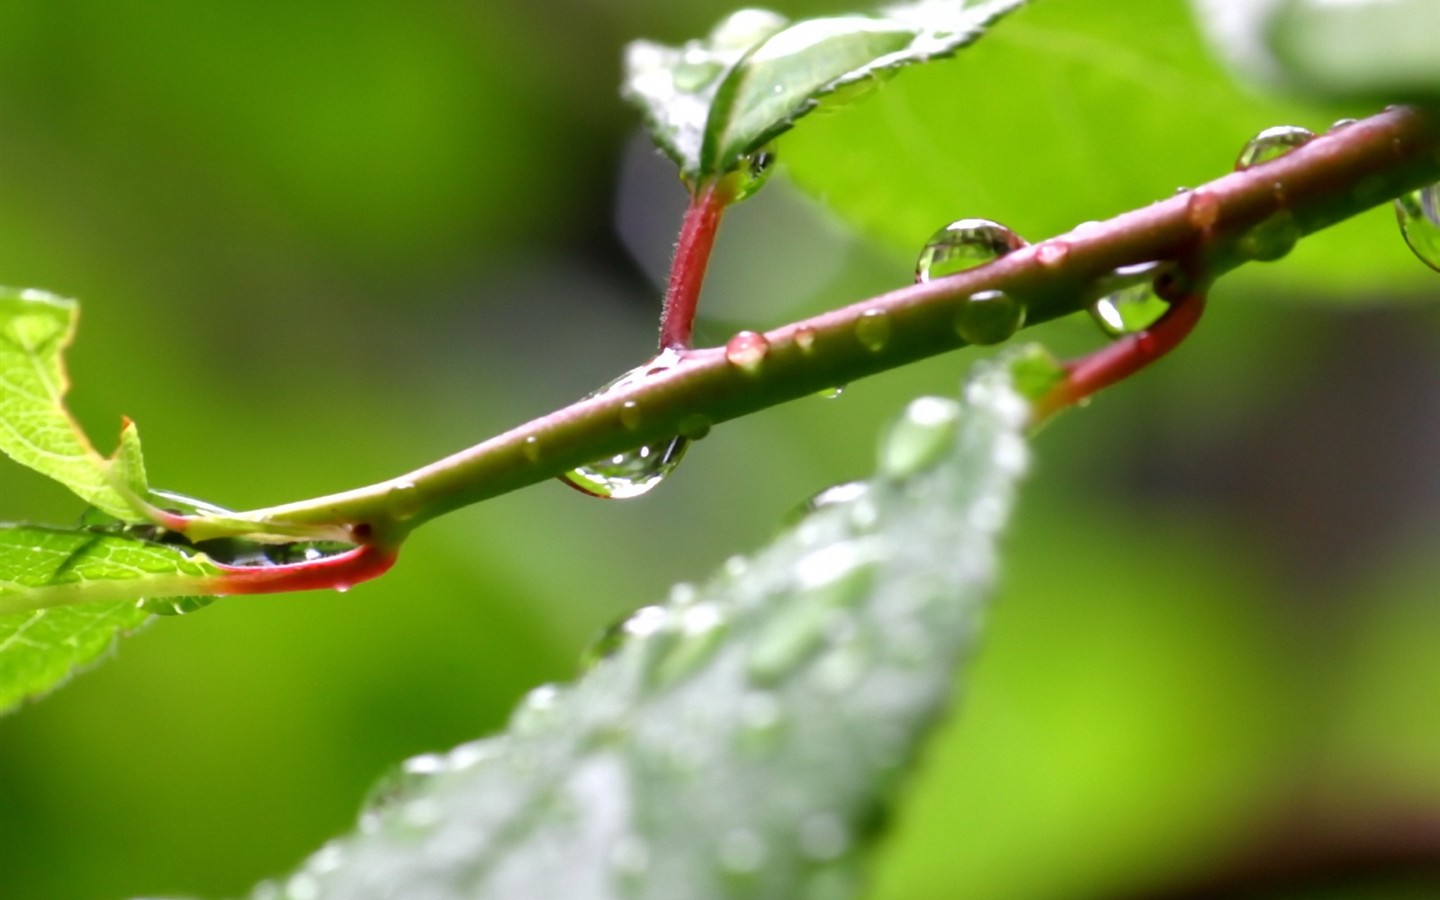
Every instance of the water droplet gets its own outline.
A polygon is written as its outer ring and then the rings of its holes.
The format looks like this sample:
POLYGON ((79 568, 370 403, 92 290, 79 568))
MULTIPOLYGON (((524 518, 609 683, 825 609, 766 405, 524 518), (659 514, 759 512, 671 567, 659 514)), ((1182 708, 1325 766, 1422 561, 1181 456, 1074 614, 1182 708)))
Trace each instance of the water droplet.
POLYGON ((865 495, 870 489, 869 483, 864 481, 854 481, 831 486, 822 490, 811 497, 802 505, 801 509, 808 513, 824 508, 852 502, 865 495))
POLYGON ((1170 307, 1156 292, 1154 285, 1160 266, 1154 262, 1119 268, 1107 278, 1104 285, 1110 292, 1090 306, 1090 314, 1104 333, 1111 337, 1118 337, 1143 331, 1153 325, 1170 307))
POLYGON ((1245 145, 1238 157, 1235 166, 1238 172, 1275 159, 1296 148, 1305 144, 1314 139, 1314 133, 1302 127, 1296 126, 1275 126, 1262 131, 1245 145))
POLYGON ((1341 130, 1351 125, 1355 124, 1358 120, 1354 118, 1341 118, 1332 123, 1327 130, 1327 134, 1341 130))
POLYGON ((679 424, 680 433, 685 438, 692 441, 698 441, 708 436, 712 426, 708 418, 699 414, 689 414, 682 418, 679 424))
POLYGON ((883 310, 874 309, 864 312, 856 322, 855 333, 857 340, 870 351, 877 352, 884 348, 890 338, 892 331, 891 321, 887 313, 883 310))
POLYGON ((171 616, 178 616, 185 615, 208 606, 216 600, 216 596, 191 596, 183 597, 146 598, 137 601, 137 606, 141 609, 156 615, 171 616))
POLYGON ((541 450, 539 441, 537 437, 532 435, 526 438, 522 445, 522 452, 526 459, 533 463, 539 461, 541 454, 541 450))
POLYGON ((595 638, 582 654, 582 664, 586 669, 612 656, 625 646, 631 639, 642 640, 656 634, 665 627, 670 614, 661 606, 648 606, 641 608, 625 618, 610 625, 595 638))
POLYGON ((813 350, 816 337, 816 333, 814 329, 809 327, 801 327, 796 330, 793 337, 796 346, 804 353, 809 354, 813 350))
POLYGON ((765 685, 776 683, 796 670, 842 629, 839 624, 849 620, 845 608, 856 604, 869 590, 879 552, 874 546, 857 539, 825 546, 809 553, 794 565, 796 593, 787 600, 783 608, 776 610, 752 643, 746 656, 746 672, 754 683, 765 685))
POLYGON ((725 347, 726 358, 731 364, 749 373, 757 372, 768 353, 769 343, 763 334, 750 331, 741 331, 729 340, 725 347))
POLYGON ((730 831, 721 839, 718 851, 719 865, 728 873, 734 875, 752 875, 758 872, 764 864, 767 849, 761 838, 748 828, 737 828, 730 831))
MULTIPOLYGON (((681 435, 668 440, 642 446, 580 467, 559 477, 561 481, 589 495, 609 499, 628 499, 645 494, 657 485, 677 467, 688 446, 688 441, 681 435)), ((667 372, 681 362, 680 350, 666 349, 646 364, 632 369, 590 395, 594 397, 631 387, 647 378, 667 372)), ((620 411, 621 424, 628 428, 638 427, 641 414, 638 407, 628 403, 620 411)), ((528 457, 530 444, 528 438, 525 446, 528 457)), ((538 442, 534 453, 539 456, 538 442)))
POLYGON ((915 399, 907 407, 904 413, 888 430, 882 442, 879 454, 879 465, 882 472, 893 478, 909 477, 935 464, 954 443, 957 423, 962 412, 959 404, 949 399, 928 396, 915 399))
POLYGON ((1036 246, 1035 255, 1037 262, 1042 266, 1049 268, 1057 267, 1062 264, 1068 256, 1070 247, 1068 243, 1059 239, 1051 239, 1043 242, 1036 246))
POLYGON ((509 725, 511 732, 520 735, 533 734, 555 719, 559 708, 560 690, 555 684, 545 684, 530 690, 510 718, 509 725))
POLYGON ((1404 239, 1416 256, 1433 269, 1440 271, 1440 182, 1409 193, 1395 200, 1396 214, 1404 239))
POLYGON ((668 685, 680 680, 692 673, 707 659, 718 646, 727 629, 728 621, 718 606, 712 603, 701 603, 684 610, 678 617, 678 639, 659 657, 650 673, 652 682, 657 685, 668 685))
POLYGON ((1026 312, 1024 306, 1009 294, 999 290, 987 290, 971 295, 957 308, 954 320, 954 327, 957 335, 971 345, 989 345, 1003 342, 1012 336, 1023 326, 1026 312))
POLYGON ((1241 252, 1257 261, 1273 261, 1282 258, 1292 250, 1301 237, 1301 231, 1292 213, 1286 209, 1281 209, 1247 231, 1239 240, 1238 247, 1241 252))
POLYGON ((396 483, 386 494, 385 505, 386 512, 397 521, 404 521, 410 519, 419 511, 421 504, 420 491, 416 485, 407 481, 396 483))
POLYGON ((619 418, 622 426, 628 430, 634 430, 639 427, 641 420, 641 416, 638 404, 634 401, 626 401, 622 406, 619 414, 619 418))
POLYGON ((1204 231, 1211 230, 1218 220, 1220 205, 1219 197, 1213 192, 1202 188, 1191 193, 1187 199, 1186 206, 1187 217, 1193 226, 1204 231))
POLYGON ((739 159, 739 168, 727 176, 731 184, 733 202, 739 202, 755 194, 769 178, 775 164, 776 156, 772 145, 767 145, 739 159))
POLYGON ((978 218, 968 218, 955 221, 936 232, 923 247, 916 264, 915 281, 922 283, 982 265, 1023 247, 1027 244, 1008 228, 990 220, 978 218))
POLYGON ((843 395, 845 389, 845 385, 838 385, 823 389, 817 392, 817 396, 826 399, 836 399, 843 395))
POLYGON ((803 853, 813 859, 820 860, 834 859, 844 853, 850 843, 849 832, 843 820, 837 815, 827 812, 808 815, 801 823, 799 836, 800 846, 803 853))

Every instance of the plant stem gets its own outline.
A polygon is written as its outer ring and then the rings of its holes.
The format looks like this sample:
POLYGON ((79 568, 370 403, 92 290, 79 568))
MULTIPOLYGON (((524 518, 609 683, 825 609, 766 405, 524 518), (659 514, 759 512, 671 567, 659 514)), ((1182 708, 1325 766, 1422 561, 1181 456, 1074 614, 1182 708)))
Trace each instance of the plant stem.
MULTIPOLYGON (((1000 289, 1027 304, 1027 324, 1036 324, 1085 309, 1099 296, 1101 280, 1118 267, 1168 259, 1201 276, 1191 287, 1203 291, 1214 278, 1244 263, 1281 257, 1297 239, 1440 179, 1440 111, 1396 107, 1321 137, 1270 162, 1227 175, 1193 190, 1010 254, 990 264, 922 284, 913 285, 765 333, 769 349, 760 366, 742 368, 728 363, 723 349, 686 350, 679 365, 633 387, 580 401, 395 479, 346 492, 241 514, 246 520, 298 524, 366 525, 372 544, 394 547, 414 527, 441 514, 556 476, 576 466, 704 425, 712 425, 965 345, 952 327, 957 308, 976 292, 1000 289), (857 339, 857 323, 865 317, 883 316, 890 324, 884 344, 857 339), (634 403, 623 425, 621 410, 634 403)), ((677 256, 662 342, 687 342, 698 280, 723 203, 711 193, 693 201, 677 256)))
POLYGON ((683 219, 669 278, 661 316, 659 349, 685 349, 691 346, 693 326, 705 273, 722 214, 731 199, 719 182, 713 181, 700 186, 693 194, 683 219))

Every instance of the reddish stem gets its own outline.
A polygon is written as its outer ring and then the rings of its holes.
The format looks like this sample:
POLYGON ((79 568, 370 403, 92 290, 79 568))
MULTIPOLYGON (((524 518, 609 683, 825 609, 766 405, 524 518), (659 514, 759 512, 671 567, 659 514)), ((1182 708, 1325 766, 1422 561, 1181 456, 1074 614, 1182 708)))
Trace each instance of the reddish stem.
POLYGON ((693 193, 682 223, 662 310, 660 333, 660 349, 687 349, 691 346, 694 321, 703 280, 722 214, 732 197, 717 182, 710 182, 693 193))
POLYGON ((214 591, 217 595, 264 594, 330 588, 342 590, 384 574, 396 561, 394 549, 363 545, 341 553, 317 560, 285 565, 254 567, 217 564, 225 573, 216 579, 214 591))
POLYGON ((1132 375, 1161 358, 1181 343, 1191 332, 1203 313, 1206 298, 1202 293, 1188 292, 1173 299, 1170 307, 1160 319, 1148 329, 1124 336, 1095 352, 1066 364, 1067 378, 1034 405, 1035 422, 1043 422, 1059 410, 1075 404, 1095 393, 1132 375))

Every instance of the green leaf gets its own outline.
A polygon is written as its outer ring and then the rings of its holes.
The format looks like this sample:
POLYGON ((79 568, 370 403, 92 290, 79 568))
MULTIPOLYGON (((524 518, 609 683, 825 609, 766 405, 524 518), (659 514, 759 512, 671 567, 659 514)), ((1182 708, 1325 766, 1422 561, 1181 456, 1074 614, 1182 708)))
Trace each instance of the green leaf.
POLYGON ((131 502, 116 489, 116 480, 141 498, 147 494, 139 440, 133 424, 127 421, 122 432, 117 473, 112 476, 112 463, 96 451, 62 402, 69 385, 61 354, 73 338, 78 311, 75 301, 32 289, 0 288, 0 450, 17 461, 60 482, 93 506, 126 521, 142 521, 131 502))
MULTIPOLYGON (((1211 55, 1183 1, 1128 4, 1122 17, 1107 0, 1049 0, 1031 5, 945 66, 927 66, 887 84, 867 103, 842 115, 817 117, 786 137, 785 160, 790 178, 861 230, 871 234, 912 264, 927 239, 947 222, 968 217, 993 218, 1032 242, 1148 204, 1230 172, 1243 145, 1266 127, 1290 123, 1323 133, 1336 118, 1371 113, 1374 108, 1318 108, 1258 96, 1239 87, 1211 55)), ((1392 210, 1381 208, 1304 240, 1280 263, 1244 267, 1221 283, 1220 290, 1241 280, 1292 296, 1334 297, 1346 293, 1367 297, 1429 290, 1433 274, 1418 266, 1397 237, 1392 210)))
POLYGON ((601 640, 601 659, 571 687, 539 687, 517 710, 505 735, 412 760, 374 795, 357 832, 331 844, 282 885, 262 885, 256 897, 368 898, 418 896, 433 898, 596 897, 674 898, 852 896, 866 851, 881 832, 897 782, 950 697, 956 666, 968 650, 995 577, 995 544, 1029 453, 1022 435, 1030 407, 1014 389, 1009 365, 991 362, 968 384, 965 404, 933 397, 916 400, 881 442, 877 478, 825 492, 773 545, 748 559, 736 558, 703 587, 678 586, 664 605, 643 608, 601 640))
POLYGON ((720 22, 707 38, 673 48, 646 41, 633 42, 627 49, 623 95, 643 109, 655 140, 679 165, 683 176, 693 181, 707 180, 738 168, 744 158, 793 126, 797 119, 816 108, 823 96, 887 75, 901 67, 948 56, 977 39, 992 22, 1023 4, 1024 0, 992 0, 972 4, 962 1, 925 0, 889 7, 873 15, 848 15, 788 22, 782 17, 766 10, 744 9, 720 22))
POLYGON ((49 691, 109 647, 115 636, 139 626, 154 612, 184 612, 205 602, 194 597, 215 591, 221 570, 206 557, 171 546, 117 534, 0 524, 0 713, 24 699, 49 691), (140 598, 174 598, 162 602, 140 598))
POLYGON ((1292 85, 1307 92, 1336 98, 1378 101, 1424 98, 1440 101, 1440 4, 1432 0, 1368 0, 1339 3, 1310 0, 1290 0, 1282 5, 1269 26, 1269 45, 1292 85))
POLYGON ((0 713, 10 710, 23 701, 41 696, 61 685, 72 675, 95 661, 111 647, 119 636, 137 629, 149 619, 151 614, 133 602, 112 602, 29 611, 25 613, 0 615, 0 713))

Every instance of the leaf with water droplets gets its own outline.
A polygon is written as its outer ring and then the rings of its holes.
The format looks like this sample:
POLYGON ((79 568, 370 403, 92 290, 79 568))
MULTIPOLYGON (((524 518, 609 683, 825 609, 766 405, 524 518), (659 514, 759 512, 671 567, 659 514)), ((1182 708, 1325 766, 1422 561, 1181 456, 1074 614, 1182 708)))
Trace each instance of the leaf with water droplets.
POLYGON ((1035 353, 982 363, 961 402, 931 397, 915 401, 881 441, 877 474, 868 484, 831 492, 760 553, 731 559, 706 585, 677 587, 667 602, 645 607, 604 636, 586 673, 572 686, 536 688, 516 710, 507 734, 409 762, 372 797, 357 832, 329 844, 289 879, 260 887, 255 897, 366 898, 421 896, 435 899, 532 897, 675 898, 852 896, 900 781, 947 701, 995 578, 995 546, 1026 463, 1028 406, 1011 359, 1034 369, 1035 353))
POLYGON ((185 607, 184 599, 214 591, 221 570, 203 555, 189 554, 175 547, 113 533, 10 525, 0 526, 0 713, 25 699, 49 691, 108 648, 118 634, 136 628, 150 616, 152 609, 137 600, 143 597, 168 597, 185 607))
POLYGON ((675 48, 638 40, 627 49, 623 95, 643 109, 655 140, 679 165, 684 177, 696 182, 738 169, 744 160, 819 105, 820 98, 888 75, 897 68, 951 55, 978 38, 991 23, 1023 4, 1025 0, 990 0, 975 3, 925 0, 886 8, 872 15, 846 15, 789 22, 773 11, 744 9, 723 20, 707 37, 675 48))
POLYGON ((40 291, 0 288, 0 451, 26 466, 57 480, 86 501, 113 516, 130 521, 143 520, 118 486, 143 498, 147 491, 138 435, 132 422, 125 422, 115 459, 109 461, 97 452, 63 404, 68 382, 61 355, 72 339, 79 308, 74 301, 40 291))

